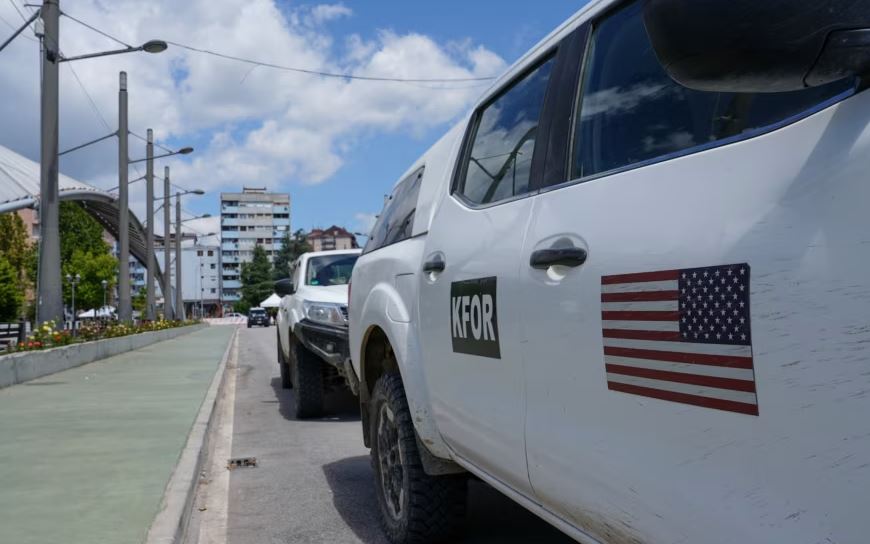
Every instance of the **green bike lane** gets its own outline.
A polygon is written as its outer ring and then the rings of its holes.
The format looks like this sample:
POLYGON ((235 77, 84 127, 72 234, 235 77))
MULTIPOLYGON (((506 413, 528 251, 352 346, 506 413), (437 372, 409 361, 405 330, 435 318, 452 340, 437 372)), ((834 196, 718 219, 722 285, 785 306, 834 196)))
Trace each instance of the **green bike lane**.
POLYGON ((235 327, 212 326, 180 337, 15 386, 0 390, 0 542, 23 544, 57 542, 68 544, 141 544, 157 512, 167 484, 235 327))

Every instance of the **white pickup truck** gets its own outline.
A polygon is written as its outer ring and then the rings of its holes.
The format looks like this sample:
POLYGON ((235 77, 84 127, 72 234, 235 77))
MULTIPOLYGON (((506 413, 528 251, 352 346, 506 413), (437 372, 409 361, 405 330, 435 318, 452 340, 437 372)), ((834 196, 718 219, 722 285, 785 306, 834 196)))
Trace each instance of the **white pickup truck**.
POLYGON ((275 282, 275 291, 282 299, 277 315, 277 350, 283 388, 295 387, 295 402, 296 416, 300 418, 318 417, 323 412, 324 394, 346 383, 348 359, 347 350, 347 313, 348 285, 353 267, 360 253, 359 249, 304 253, 292 264, 288 278, 275 282))
POLYGON ((449 536, 463 518, 467 470, 581 542, 616 544, 870 543, 870 149, 870 1, 766 2, 743 0, 593 0, 498 79, 466 118, 411 166, 392 191, 353 272, 350 306, 350 353, 360 385, 364 441, 371 449, 376 491, 386 534, 392 543, 457 542, 449 536))

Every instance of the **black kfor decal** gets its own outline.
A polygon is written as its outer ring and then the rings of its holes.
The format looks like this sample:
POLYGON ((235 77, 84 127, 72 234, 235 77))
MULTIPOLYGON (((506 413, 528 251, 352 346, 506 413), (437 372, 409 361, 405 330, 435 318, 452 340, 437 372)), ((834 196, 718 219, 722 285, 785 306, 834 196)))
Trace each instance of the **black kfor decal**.
POLYGON ((497 277, 487 277, 451 283, 450 305, 452 344, 454 352, 493 358, 500 358, 497 312, 497 277))

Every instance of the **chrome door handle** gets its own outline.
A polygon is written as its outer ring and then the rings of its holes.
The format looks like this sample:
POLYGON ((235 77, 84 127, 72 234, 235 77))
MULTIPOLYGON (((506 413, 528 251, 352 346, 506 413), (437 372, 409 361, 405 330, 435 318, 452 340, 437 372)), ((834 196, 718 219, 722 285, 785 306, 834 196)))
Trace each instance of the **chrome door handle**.
POLYGON ((546 269, 555 265, 574 267, 584 264, 587 258, 587 250, 577 247, 568 247, 566 248, 554 248, 537 250, 532 253, 530 257, 530 267, 537 269, 546 269))

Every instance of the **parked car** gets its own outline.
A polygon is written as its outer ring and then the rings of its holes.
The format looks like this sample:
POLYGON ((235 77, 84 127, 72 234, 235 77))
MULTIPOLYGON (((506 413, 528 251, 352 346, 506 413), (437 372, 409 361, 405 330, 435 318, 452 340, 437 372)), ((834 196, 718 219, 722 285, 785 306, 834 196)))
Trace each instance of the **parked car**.
POLYGON ((270 317, 264 308, 256 307, 250 309, 247 316, 247 327, 250 328, 255 325, 259 326, 270 327, 270 317))
POLYGON ((447 537, 463 519, 467 470, 579 541, 612 543, 865 542, 870 526, 864 507, 870 500, 870 394, 870 243, 870 91, 870 49, 863 40, 870 26, 870 3, 829 1, 820 3, 702 2, 698 10, 678 0, 612 1, 592 1, 507 71, 461 122, 411 166, 392 192, 354 269, 349 309, 352 368, 359 380, 364 442, 371 450, 377 498, 387 536, 392 543, 431 542, 447 537))
POLYGON ((355 392, 355 384, 348 384, 347 319, 348 286, 353 268, 361 249, 306 252, 292 264, 288 278, 276 282, 275 291, 282 299, 277 315, 277 350, 283 388, 295 388, 295 413, 298 418, 312 418, 322 414, 324 395, 335 388, 347 385, 355 392))
POLYGON ((244 314, 236 312, 232 312, 225 314, 224 317, 229 318, 243 318, 247 317, 244 314))

